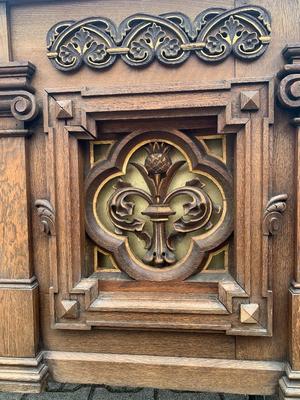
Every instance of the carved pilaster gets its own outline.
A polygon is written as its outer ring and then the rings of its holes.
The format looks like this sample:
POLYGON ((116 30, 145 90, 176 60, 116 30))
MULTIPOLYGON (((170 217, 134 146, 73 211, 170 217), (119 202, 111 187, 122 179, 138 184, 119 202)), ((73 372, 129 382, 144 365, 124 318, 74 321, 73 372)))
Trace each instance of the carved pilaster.
POLYGON ((1 299, 0 312, 0 337, 4 339, 0 341, 0 390, 5 390, 25 392, 37 392, 42 390, 47 374, 47 368, 39 354, 38 311, 38 283, 34 275, 31 256, 29 209, 29 166, 28 149, 29 143, 25 137, 30 135, 30 131, 25 123, 34 119, 38 113, 38 108, 34 92, 30 82, 35 70, 34 66, 29 63, 10 62, 0 65, 0 159, 1 169, 0 192, 0 226, 2 234, 0 248, 0 295, 1 299), (12 374, 6 373, 12 369, 12 374))
POLYGON ((278 100, 282 107, 290 110, 290 121, 296 128, 296 144, 295 148, 296 172, 296 180, 295 184, 296 190, 296 219, 295 232, 296 234, 294 280, 289 292, 290 300, 289 318, 290 332, 289 345, 289 360, 290 364, 287 366, 286 375, 280 381, 280 397, 288 399, 300 398, 300 335, 299 331, 300 315, 300 43, 287 45, 282 53, 287 63, 279 73, 278 100))

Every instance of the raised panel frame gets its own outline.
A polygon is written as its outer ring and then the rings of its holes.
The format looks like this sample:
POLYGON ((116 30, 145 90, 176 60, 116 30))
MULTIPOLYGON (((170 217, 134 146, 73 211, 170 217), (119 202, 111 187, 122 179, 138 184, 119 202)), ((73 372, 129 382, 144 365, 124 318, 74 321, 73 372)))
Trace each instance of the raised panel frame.
POLYGON ((273 196, 270 175, 270 167, 272 147, 273 101, 273 82, 271 78, 257 80, 235 80, 204 85, 183 86, 179 84, 166 87, 117 87, 105 90, 89 89, 75 90, 51 89, 46 91, 44 104, 45 130, 48 134, 47 147, 47 170, 49 202, 52 212, 51 220, 56 226, 53 234, 49 229, 49 263, 51 279, 50 287, 52 327, 59 329, 77 329, 88 330, 94 327, 109 328, 191 330, 222 331, 230 335, 272 336, 272 294, 270 284, 270 272, 272 260, 270 239, 278 231, 271 228, 279 221, 284 208, 277 207, 279 202, 285 204, 286 198, 274 199, 276 217, 268 199, 273 196), (85 227, 84 219, 83 184, 79 171, 82 163, 79 140, 97 140, 97 121, 119 118, 143 118, 152 116, 158 112, 166 117, 213 115, 217 117, 217 134, 236 134, 235 163, 235 248, 236 280, 227 274, 215 276, 216 295, 196 298, 187 303, 186 311, 176 304, 163 309, 151 301, 144 307, 138 307, 138 298, 120 306, 120 299, 105 299, 108 307, 99 307, 100 292, 97 279, 85 278, 82 274, 85 227), (273 219, 268 216, 273 212, 273 219))

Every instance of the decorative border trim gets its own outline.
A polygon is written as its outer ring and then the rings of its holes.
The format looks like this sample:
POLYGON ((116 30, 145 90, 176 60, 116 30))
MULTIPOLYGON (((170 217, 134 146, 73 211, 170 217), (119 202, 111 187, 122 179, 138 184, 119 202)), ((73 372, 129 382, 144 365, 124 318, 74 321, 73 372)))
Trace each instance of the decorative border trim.
POLYGON ((269 14, 264 8, 253 6, 245 6, 229 10, 218 8, 211 8, 202 12, 192 21, 185 15, 179 12, 168 13, 157 16, 145 14, 135 14, 123 20, 118 27, 109 19, 101 17, 93 17, 84 19, 80 21, 62 21, 53 26, 47 34, 47 41, 48 57, 56 69, 63 71, 72 71, 77 70, 84 64, 96 69, 107 68, 115 62, 118 56, 127 64, 134 67, 143 67, 149 65, 156 59, 164 65, 175 65, 180 64, 187 60, 192 52, 202 60, 209 62, 223 61, 231 54, 243 60, 252 60, 258 58, 266 51, 271 39, 271 20, 269 14))

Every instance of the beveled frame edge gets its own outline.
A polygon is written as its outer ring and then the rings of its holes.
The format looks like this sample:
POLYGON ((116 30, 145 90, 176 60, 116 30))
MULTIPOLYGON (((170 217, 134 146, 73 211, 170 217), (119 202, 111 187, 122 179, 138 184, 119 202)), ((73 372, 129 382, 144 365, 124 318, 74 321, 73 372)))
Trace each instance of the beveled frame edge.
MULTIPOLYGON (((118 111, 111 109, 103 100, 141 95, 154 94, 177 95, 181 96, 204 92, 211 93, 219 92, 218 103, 208 103, 201 105, 207 109, 211 108, 215 115, 217 109, 223 108, 223 112, 219 112, 218 123, 218 133, 224 133, 237 132, 244 129, 249 130, 249 124, 255 113, 241 111, 236 115, 236 110, 233 111, 231 101, 227 102, 225 93, 232 93, 233 87, 240 89, 248 85, 261 85, 261 88, 267 88, 267 100, 263 106, 264 109, 260 118, 264 121, 262 129, 266 131, 263 137, 269 139, 267 132, 273 121, 273 80, 269 78, 258 79, 234 80, 223 82, 215 82, 206 86, 202 85, 175 85, 175 87, 159 88, 148 87, 134 91, 136 87, 131 87, 129 91, 120 93, 119 88, 110 88, 102 91, 85 89, 80 90, 76 89, 47 89, 45 99, 45 131, 52 132, 57 123, 56 117, 62 122, 62 129, 88 139, 96 136, 96 125, 94 116, 98 117, 100 111, 102 116, 118 111), (62 101, 71 101, 72 115, 61 117, 49 114, 49 101, 62 101), (96 106, 89 104, 98 98, 96 106)), ((268 336, 272 335, 272 295, 265 283, 261 289, 261 296, 266 299, 266 324, 247 327, 233 328, 227 324, 222 325, 227 334, 240 335, 268 336)), ((229 313, 233 311, 238 312, 239 304, 235 298, 248 297, 250 286, 250 280, 243 291, 239 283, 232 291, 232 282, 226 285, 223 281, 219 290, 223 301, 229 313)), ((84 300, 85 308, 89 308, 92 303, 97 297, 98 285, 95 280, 86 278, 70 286, 68 290, 68 297, 74 298, 75 294, 84 294, 84 300)), ((97 325, 110 327, 115 324, 101 322, 93 324, 91 319, 88 324, 77 321, 57 322, 55 315, 55 302, 53 298, 52 305, 52 324, 54 328, 69 329, 89 329, 97 325)), ((267 282, 268 259, 267 254, 271 251, 268 237, 262 237, 261 241, 263 249, 262 272, 263 282, 267 282)), ((263 180, 266 184, 264 188, 263 201, 266 205, 271 189, 268 171, 263 180)), ((54 281, 50 291, 53 297, 58 290, 57 285, 54 281)), ((204 323, 202 328, 207 329, 215 328, 220 329, 216 324, 211 325, 204 323)), ((146 109, 142 106, 139 110, 135 107, 132 111, 144 113, 146 109)), ((264 166, 268 165, 268 155, 264 155, 264 166)), ((189 103, 189 108, 197 108, 196 106, 189 103)), ((152 110, 159 109, 168 110, 163 107, 153 108, 152 110)), ((131 327, 121 322, 122 327, 131 327)), ((52 274, 55 282, 56 273, 52 274)), ((240 91, 236 100, 240 96, 240 91)), ((177 109, 181 109, 178 104, 177 109)))

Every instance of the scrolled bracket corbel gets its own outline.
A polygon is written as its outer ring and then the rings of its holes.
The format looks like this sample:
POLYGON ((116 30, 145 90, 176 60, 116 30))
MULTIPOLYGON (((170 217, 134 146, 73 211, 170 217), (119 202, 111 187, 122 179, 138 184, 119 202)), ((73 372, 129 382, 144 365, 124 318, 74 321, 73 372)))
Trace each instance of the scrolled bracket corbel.
POLYGON ((37 212, 40 219, 42 228, 42 232, 50 236, 54 236, 56 235, 55 222, 55 213, 54 209, 49 201, 45 199, 39 199, 35 201, 35 207, 37 208, 37 212))
POLYGON ((15 119, 21 121, 30 121, 34 119, 38 114, 38 107, 35 96, 33 93, 23 90, 17 90, 13 91, 0 91, 0 113, 9 116, 10 113, 15 119))
POLYGON ((290 109, 296 111, 299 115, 300 107, 300 42, 299 44, 287 45, 282 52, 283 56, 287 61, 287 62, 278 74, 279 84, 278 83, 277 97, 280 104, 283 108, 290 109))
POLYGON ((21 122, 32 121, 38 114, 38 106, 34 92, 34 90, 30 83, 32 77, 36 68, 30 63, 24 63, 13 62, 0 65, 0 113, 1 117, 12 117, 21 122))
POLYGON ((265 209, 263 220, 263 236, 271 236, 277 234, 281 227, 282 223, 282 217, 283 213, 286 209, 286 202, 288 197, 287 194, 281 194, 271 198, 268 202, 265 209))

